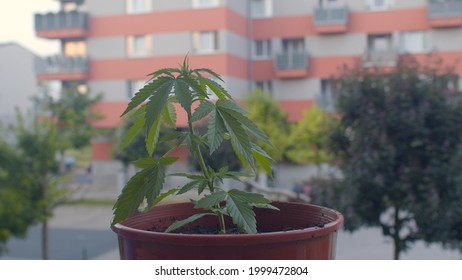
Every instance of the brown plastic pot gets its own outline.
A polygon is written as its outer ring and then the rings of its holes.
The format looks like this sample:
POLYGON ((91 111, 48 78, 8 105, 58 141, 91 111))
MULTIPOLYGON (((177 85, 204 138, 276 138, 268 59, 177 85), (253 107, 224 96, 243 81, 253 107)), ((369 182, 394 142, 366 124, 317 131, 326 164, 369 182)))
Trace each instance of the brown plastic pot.
MULTIPOLYGON (((265 209, 255 209, 258 227, 267 230, 273 230, 273 232, 253 234, 227 234, 223 235, 183 234, 166 233, 147 231, 148 228, 165 228, 170 225, 172 221, 184 219, 196 213, 201 213, 200 209, 194 209, 192 203, 185 203, 169 204, 156 206, 146 213, 137 213, 120 224, 116 224, 113 229, 118 235, 120 255, 121 259, 242 259, 246 260, 255 259, 274 259, 278 260, 287 259, 334 259, 336 243, 337 232, 343 224, 344 218, 339 212, 331 209, 310 204, 279 202, 272 202, 280 211, 265 209)), ((218 220, 212 216, 208 216, 188 225, 191 227, 199 225, 218 227, 218 220)))

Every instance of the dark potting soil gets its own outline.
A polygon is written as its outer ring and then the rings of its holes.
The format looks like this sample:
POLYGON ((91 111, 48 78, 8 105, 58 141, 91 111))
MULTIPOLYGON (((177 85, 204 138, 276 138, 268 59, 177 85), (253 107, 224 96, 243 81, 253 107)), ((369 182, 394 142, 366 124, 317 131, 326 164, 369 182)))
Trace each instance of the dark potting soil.
MULTIPOLYGON (((200 225, 195 227, 184 229, 180 229, 172 232, 178 234, 197 234, 216 235, 220 234, 220 230, 214 227, 200 225)), ((325 225, 311 225, 306 227, 300 228, 287 228, 275 230, 273 229, 258 229, 258 233, 266 233, 275 232, 296 230, 313 227, 323 228, 325 225)), ((227 234, 244 234, 246 233, 235 227, 225 229, 227 234)), ((147 229, 147 231, 158 232, 163 232, 163 230, 155 227, 147 229)))

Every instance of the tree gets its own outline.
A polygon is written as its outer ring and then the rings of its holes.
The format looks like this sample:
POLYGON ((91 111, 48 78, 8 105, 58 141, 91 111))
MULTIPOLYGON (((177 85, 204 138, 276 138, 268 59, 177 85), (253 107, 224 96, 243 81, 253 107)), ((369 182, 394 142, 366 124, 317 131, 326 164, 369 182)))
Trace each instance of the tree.
POLYGON ((1 197, 0 216, 2 216, 2 226, 0 226, 0 243, 5 242, 9 236, 21 236, 25 234, 29 226, 38 222, 42 222, 42 245, 43 259, 48 259, 48 228, 47 221, 52 214, 52 210, 57 206, 62 194, 57 188, 59 167, 56 156, 60 144, 56 125, 47 120, 38 121, 25 121, 22 115, 18 112, 18 120, 17 125, 10 128, 11 136, 11 144, 3 140, 0 144, 0 187, 1 197))
POLYGON ((364 68, 358 65, 354 68, 345 68, 337 82, 337 102, 341 120, 339 126, 332 134, 332 146, 340 161, 340 167, 343 173, 342 194, 347 198, 342 200, 351 201, 350 211, 362 226, 378 226, 382 228, 382 234, 393 239, 394 249, 394 258, 398 259, 415 241, 438 242, 447 245, 461 244, 462 236, 462 152, 462 103, 459 93, 455 91, 457 78, 451 68, 444 67, 439 59, 430 54, 425 63, 420 63, 411 56, 402 57, 394 69, 364 68))
POLYGON ((330 156, 327 148, 328 138, 327 128, 333 126, 335 119, 325 112, 321 110, 318 106, 314 105, 313 107, 303 112, 303 117, 299 122, 295 124, 288 140, 290 144, 289 148, 287 152, 287 157, 292 161, 299 164, 308 164, 306 163, 318 164, 330 161, 330 156))
POLYGON ((92 127, 91 122, 98 119, 100 117, 91 111, 91 106, 101 100, 101 94, 94 96, 89 92, 82 93, 76 84, 63 90, 58 98, 53 98, 50 94, 48 90, 44 87, 43 95, 35 100, 43 111, 49 114, 51 119, 57 122, 59 131, 60 142, 59 151, 63 159, 66 149, 72 148, 79 149, 89 145, 92 137, 96 134, 96 130, 92 127))
POLYGON ((255 122, 268 136, 273 145, 273 147, 265 143, 257 141, 257 142, 271 157, 275 162, 280 162, 286 159, 286 152, 288 145, 287 137, 290 133, 290 126, 288 120, 287 113, 283 110, 275 99, 267 92, 256 89, 249 94, 245 100, 245 108, 250 112, 248 118, 255 122))

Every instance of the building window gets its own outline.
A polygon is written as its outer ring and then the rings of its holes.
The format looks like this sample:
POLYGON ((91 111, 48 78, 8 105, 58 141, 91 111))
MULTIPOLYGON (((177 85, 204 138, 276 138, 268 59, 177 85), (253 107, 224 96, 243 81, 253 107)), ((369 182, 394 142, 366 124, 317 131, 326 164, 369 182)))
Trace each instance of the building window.
POLYGON ((143 57, 148 56, 150 55, 152 51, 152 47, 151 36, 147 35, 142 35, 138 36, 131 36, 127 37, 127 53, 129 57, 143 57))
POLYGON ((151 0, 127 0, 127 13, 132 14, 142 13, 146 13, 151 11, 151 0))
POLYGON ((218 6, 219 2, 219 0, 192 0, 192 7, 195 8, 209 8, 218 6))
POLYGON ((319 0, 319 7, 324 8, 334 8, 344 6, 343 0, 319 0))
POLYGON ((258 40, 254 41, 254 52, 253 50, 254 58, 266 59, 272 56, 272 49, 271 40, 267 39, 269 40, 258 40))
POLYGON ((385 51, 392 50, 393 48, 393 44, 392 35, 390 34, 381 34, 377 35, 368 35, 368 50, 371 51, 385 51))
POLYGON ((272 81, 270 80, 267 80, 263 81, 255 81, 255 88, 260 89, 261 91, 268 92, 271 96, 273 92, 272 84, 272 81))
POLYGON ((86 45, 85 41, 67 41, 65 42, 64 43, 64 55, 67 56, 76 56, 85 57, 86 55, 86 45))
POLYGON ((272 9, 272 0, 251 0, 251 17, 254 18, 262 18, 271 17, 273 12, 272 9))
POLYGON ((427 49, 427 37, 425 32, 418 31, 416 32, 406 32, 401 34, 400 41, 400 51, 403 53, 421 53, 426 51, 427 49))
POLYGON ((218 35, 216 31, 204 31, 202 32, 194 32, 193 35, 193 51, 197 53, 212 53, 218 50, 218 35))
POLYGON ((375 10, 386 10, 390 9, 393 5, 393 0, 367 0, 367 4, 369 9, 374 11, 375 10))
POLYGON ((131 81, 127 81, 127 99, 130 100, 139 90, 145 86, 146 82, 145 80, 129 80, 131 81))
POLYGON ((329 80, 321 80, 321 92, 320 97, 319 104, 323 109, 324 110, 328 112, 331 112, 335 110, 335 98, 333 93, 331 81, 329 80))

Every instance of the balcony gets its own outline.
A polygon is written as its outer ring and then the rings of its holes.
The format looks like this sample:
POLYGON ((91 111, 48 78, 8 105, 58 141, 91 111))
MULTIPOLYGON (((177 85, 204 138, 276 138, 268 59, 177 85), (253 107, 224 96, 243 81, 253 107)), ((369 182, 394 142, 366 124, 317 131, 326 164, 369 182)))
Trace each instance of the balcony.
POLYGON ((398 60, 398 55, 399 57, 398 51, 397 51, 393 49, 388 49, 390 50, 369 50, 364 53, 362 57, 362 62, 365 67, 380 67, 395 66, 398 60))
POLYGON ((323 7, 315 8, 313 20, 314 26, 315 31, 320 34, 342 33, 347 31, 349 12, 348 8, 346 7, 323 7))
POLYGON ((87 34, 88 26, 88 15, 83 12, 77 11, 65 12, 61 11, 57 13, 35 14, 35 30, 38 37, 50 39, 80 38, 84 38, 87 34))
POLYGON ((37 58, 35 62, 35 70, 38 80, 50 80, 73 81, 87 80, 88 67, 88 63, 86 58, 77 56, 74 57, 61 55, 55 55, 47 57, 43 58, 37 58))
POLYGON ((444 1, 429 1, 427 9, 429 22, 432 27, 437 28, 446 28, 462 26, 462 1, 458 0, 448 0, 444 1))
POLYGON ((276 71, 276 76, 281 79, 296 78, 302 78, 308 76, 308 70, 309 64, 308 62, 309 58, 307 53, 303 51, 296 52, 287 52, 281 53, 276 55, 276 61, 275 65, 276 71))

